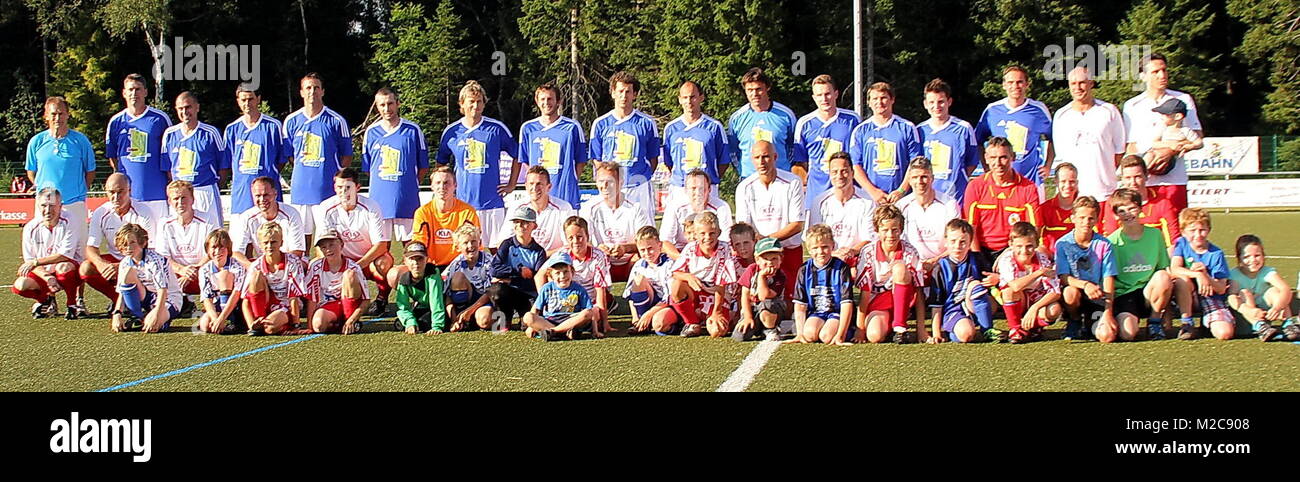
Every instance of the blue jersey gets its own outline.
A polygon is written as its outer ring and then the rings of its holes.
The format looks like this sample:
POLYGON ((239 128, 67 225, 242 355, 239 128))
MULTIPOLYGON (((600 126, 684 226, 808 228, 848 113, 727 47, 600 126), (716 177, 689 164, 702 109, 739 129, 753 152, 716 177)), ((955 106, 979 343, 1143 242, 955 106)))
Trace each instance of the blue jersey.
POLYGON ((218 180, 218 171, 230 168, 224 138, 215 127, 205 123, 199 122, 194 130, 188 134, 183 132, 184 124, 178 124, 168 128, 164 133, 163 146, 167 156, 168 166, 173 180, 187 181, 198 187, 216 184, 218 180))
POLYGON ((1032 99, 1027 99, 1025 103, 1013 110, 1009 106, 1006 98, 987 105, 976 127, 976 140, 981 146, 992 136, 1004 137, 1010 142, 1016 157, 1013 163, 1014 170, 1037 184, 1042 184, 1043 180, 1038 176, 1038 168, 1043 164, 1046 153, 1041 151, 1040 139, 1045 137, 1050 140, 1052 133, 1051 123, 1052 115, 1044 104, 1032 99))
POLYGON ((862 167, 870 182, 878 188, 888 193, 898 189, 905 181, 907 166, 912 158, 922 155, 922 151, 917 130, 914 124, 901 117, 895 115, 882 126, 869 119, 859 124, 852 134, 849 152, 855 165, 862 167))
POLYGON ((1111 277, 1119 275, 1112 243, 1106 238, 1094 232, 1088 246, 1082 248, 1075 240, 1073 234, 1068 234, 1060 238, 1055 244, 1055 264, 1058 275, 1067 275, 1099 285, 1103 284, 1104 277, 1111 277))
POLYGON ((794 303, 808 305, 808 315, 824 317, 832 315, 837 318, 843 303, 852 303, 854 299, 852 295, 852 277, 849 264, 838 258, 832 258, 830 263, 823 267, 818 267, 811 257, 800 267, 796 276, 793 298, 794 303))
POLYGON ((654 118, 638 110, 634 110, 628 117, 621 119, 617 118, 612 111, 596 119, 591 129, 588 157, 593 160, 618 163, 625 168, 624 187, 637 186, 650 180, 653 173, 650 163, 650 159, 657 159, 661 152, 661 141, 654 118))
POLYGON ((791 109, 778 102, 772 101, 770 108, 762 112, 755 112, 748 103, 736 110, 728 119, 728 136, 732 162, 737 164, 740 179, 744 179, 756 172, 751 157, 751 147, 757 140, 765 140, 773 144, 777 153, 776 167, 781 170, 791 171, 793 163, 807 162, 796 157, 794 128, 798 118, 791 109))
POLYGON ((522 268, 529 268, 536 277, 542 265, 547 260, 547 252, 539 245, 535 238, 529 245, 521 245, 514 236, 510 236, 500 243, 496 254, 492 261, 492 278, 508 280, 510 286, 530 296, 536 296, 536 287, 532 278, 523 278, 522 273, 522 268))
POLYGON ((515 140, 504 124, 494 119, 482 117, 479 124, 471 128, 466 126, 464 118, 447 126, 443 132, 435 160, 440 164, 454 163, 457 185, 457 197, 478 210, 496 209, 505 207, 499 192, 501 154, 513 155, 518 149, 515 140))
POLYGON ((992 267, 982 265, 980 256, 976 256, 972 253, 967 253, 966 258, 960 262, 955 261, 949 256, 941 257, 933 271, 933 292, 931 299, 942 301, 944 307, 960 306, 965 299, 967 287, 972 283, 978 283, 985 277, 984 272, 990 271, 992 267))
POLYGON ((1190 268, 1196 261, 1204 264, 1211 279, 1229 279, 1230 275, 1225 255, 1221 249, 1213 243, 1209 243, 1207 251, 1203 253, 1198 253, 1190 246, 1190 242, 1185 237, 1179 237, 1175 243, 1170 257, 1184 257, 1184 268, 1190 268))
POLYGON ((69 204, 84 201, 88 188, 86 184, 86 173, 95 171, 95 151, 87 137, 81 133, 70 129, 62 139, 56 139, 49 129, 38 133, 27 144, 25 170, 36 172, 35 185, 36 191, 51 186, 59 190, 63 204, 69 204))
POLYGON ((354 153, 348 125, 345 118, 325 106, 315 117, 308 117, 305 107, 289 115, 283 123, 286 140, 291 143, 294 164, 290 190, 293 204, 316 205, 334 195, 333 177, 341 168, 341 157, 350 156, 354 153))
POLYGON ((280 192, 280 170, 292 154, 292 147, 285 139, 283 126, 279 120, 263 114, 252 128, 248 127, 242 118, 228 124, 225 129, 223 137, 227 148, 228 158, 227 165, 232 168, 231 187, 231 212, 238 214, 254 207, 251 195, 251 182, 259 177, 268 177, 272 179, 277 193, 277 201, 284 201, 280 192))
POLYGON ((524 123, 520 128, 518 162, 528 165, 540 165, 546 168, 550 175, 552 186, 550 194, 566 201, 575 206, 580 205, 578 164, 585 164, 587 152, 585 136, 579 123, 569 117, 560 117, 550 125, 545 125, 540 117, 524 123))
POLYGON ((379 205, 383 219, 411 219, 420 204, 419 191, 419 171, 429 167, 428 150, 422 129, 414 123, 401 119, 396 129, 390 131, 382 121, 375 122, 364 132, 361 169, 369 173, 369 197, 379 205))
POLYGON ((796 153, 795 158, 808 161, 807 192, 805 198, 805 208, 810 209, 818 196, 830 188, 829 173, 829 164, 830 156, 838 152, 847 152, 854 128, 861 123, 861 117, 854 111, 837 108, 836 116, 828 122, 823 122, 815 111, 802 117, 796 125, 794 147, 796 153))
POLYGON ((560 287, 556 282, 549 282, 544 285, 534 303, 533 307, 541 311, 544 318, 569 315, 591 308, 592 304, 591 300, 585 289, 578 283, 571 280, 567 287, 560 287))
POLYGON ((169 169, 162 147, 162 140, 165 130, 172 125, 170 118, 162 111, 148 106, 143 114, 133 118, 126 109, 113 116, 108 123, 105 145, 107 158, 116 159, 116 171, 125 173, 131 181, 132 186, 131 199, 145 201, 166 200, 165 188, 169 180, 167 173, 169 169))
POLYGON ((719 166, 731 162, 726 130, 720 122, 710 116, 702 115, 695 123, 687 125, 684 115, 666 124, 664 131, 664 142, 661 159, 671 171, 670 185, 684 187, 685 176, 695 169, 701 169, 709 175, 710 182, 715 185, 720 183, 719 166))
POLYGON ((940 126, 933 118, 921 124, 918 129, 919 138, 925 157, 931 161, 934 180, 934 189, 961 204, 964 197, 966 186, 969 182, 968 168, 980 166, 979 151, 975 140, 974 129, 970 124, 956 117, 950 117, 946 124, 940 126))

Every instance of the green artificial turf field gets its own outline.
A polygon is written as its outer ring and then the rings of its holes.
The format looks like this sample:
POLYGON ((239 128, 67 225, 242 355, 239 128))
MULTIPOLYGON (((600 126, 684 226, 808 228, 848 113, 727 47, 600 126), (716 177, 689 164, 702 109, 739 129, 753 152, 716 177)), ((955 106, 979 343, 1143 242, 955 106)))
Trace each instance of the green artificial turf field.
MULTIPOLYGON (((86 391, 106 389, 154 391, 333 390, 388 391, 456 390, 587 390, 707 391, 717 389, 759 344, 702 338, 620 337, 628 319, 625 306, 616 311, 614 338, 545 344, 516 332, 500 335, 482 332, 410 337, 393 330, 391 321, 369 321, 361 334, 352 336, 262 337, 196 335, 189 332, 190 319, 176 321, 170 333, 155 335, 109 333, 107 319, 30 319, 30 302, 6 291, 0 298, 4 326, 0 331, 0 389, 11 391, 86 391)), ((1059 341, 1060 323, 1048 330, 1049 341, 1024 345, 894 345, 839 347, 808 345, 779 347, 747 388, 754 391, 985 390, 1107 391, 1186 390, 1225 391, 1300 391, 1300 346, 1284 342, 1262 343, 1255 339, 1144 342, 1113 344, 1059 341)), ((1215 214, 1213 240, 1231 255, 1237 235, 1252 231, 1265 239, 1270 261, 1293 285, 1300 266, 1300 212, 1235 212, 1215 214)), ((2 284, 8 285, 19 262, 19 228, 0 227, 2 284)), ((91 313, 102 313, 107 300, 92 291, 86 296, 91 313)))

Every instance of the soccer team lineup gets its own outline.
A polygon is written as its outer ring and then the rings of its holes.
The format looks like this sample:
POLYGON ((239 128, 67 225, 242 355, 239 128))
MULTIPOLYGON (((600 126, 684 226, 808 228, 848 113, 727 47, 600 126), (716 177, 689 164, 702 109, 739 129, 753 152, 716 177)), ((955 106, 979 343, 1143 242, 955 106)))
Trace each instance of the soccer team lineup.
POLYGON ((561 89, 549 83, 535 88, 538 117, 513 127, 483 115, 489 95, 477 81, 466 82, 456 97, 462 117, 432 137, 400 115, 399 94, 386 88, 374 93, 375 120, 356 147, 347 120, 324 105, 325 79, 309 73, 299 81, 302 108, 280 120, 258 112, 261 94, 243 83, 233 90, 243 115, 221 128, 200 121, 200 100, 187 91, 176 97, 174 114, 147 106, 149 80, 135 73, 121 81, 124 108, 110 119, 100 160, 90 138, 69 128, 69 101, 57 96, 44 100, 46 129, 29 141, 25 166, 34 202, 34 218, 25 225, 13 295, 28 298, 35 318, 103 319, 106 332, 172 332, 172 321, 192 317, 194 332, 248 336, 358 333, 368 323, 415 336, 479 330, 514 332, 545 342, 623 336, 703 336, 748 341, 842 345, 892 343, 1030 343, 1044 339, 1047 327, 1061 328, 1060 338, 1108 343, 1177 338, 1300 340, 1300 324, 1291 309, 1295 291, 1266 260, 1266 240, 1245 233, 1221 248, 1210 242, 1211 212, 1188 205, 1185 153, 1201 147, 1203 134, 1192 96, 1172 89, 1165 57, 1155 53, 1140 60, 1145 90, 1118 106, 1093 97, 1091 73, 1082 67, 1068 72, 1071 102, 1054 110, 1028 96, 1028 72, 1014 65, 1001 72, 1006 97, 988 104, 975 124, 949 115, 952 89, 938 78, 923 89, 927 121, 915 124, 894 114, 894 89, 883 81, 867 87, 868 118, 837 106, 840 91, 830 75, 816 76, 807 86, 818 109, 801 117, 770 97, 771 81, 758 67, 737 76, 747 101, 723 122, 701 112, 704 92, 688 80, 676 92, 683 114, 663 125, 635 108, 641 85, 634 75, 620 71, 608 79, 613 109, 587 125, 561 115, 561 89), (729 168, 741 179, 727 202, 718 187, 729 168), (88 210, 88 190, 102 181, 108 202, 88 210), (582 202, 579 180, 589 173, 599 193, 582 202), (92 289, 110 300, 102 311, 84 300, 92 289), (631 317, 625 328, 611 323, 615 310, 631 317), (100 161, 114 168, 106 179, 95 179, 100 161), (656 170, 667 176, 665 193, 656 188, 656 170))

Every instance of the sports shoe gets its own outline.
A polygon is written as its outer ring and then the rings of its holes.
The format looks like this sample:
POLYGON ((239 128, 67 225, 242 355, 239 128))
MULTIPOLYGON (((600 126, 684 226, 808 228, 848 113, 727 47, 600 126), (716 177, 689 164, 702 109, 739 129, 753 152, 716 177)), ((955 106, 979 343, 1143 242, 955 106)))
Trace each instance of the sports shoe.
POLYGON ((749 341, 750 336, 750 332, 747 330, 743 330, 738 327, 732 330, 731 337, 734 341, 741 342, 749 341))
POLYGON ((127 312, 119 312, 123 320, 123 331, 139 331, 143 329, 143 323, 141 319, 127 312))
POLYGON ((1021 330, 1013 330, 1008 337, 1009 343, 1014 344, 1020 344, 1028 342, 1028 332, 1021 330))
POLYGON ((194 312, 198 306, 191 300, 189 296, 182 296, 182 303, 179 312, 180 318, 194 318, 194 312))
POLYGON ((770 329, 764 329, 763 332, 766 341, 779 341, 782 339, 777 329, 775 327, 770 329))
POLYGON ((892 342, 896 344, 907 344, 907 331, 895 331, 892 338, 892 342))
POLYGON ((74 320, 86 317, 88 312, 84 306, 79 304, 68 305, 65 315, 65 319, 70 320, 74 320))
POLYGON ((1260 340, 1265 342, 1270 341, 1273 337, 1279 333, 1278 329, 1268 324, 1265 324, 1261 322, 1262 326, 1256 330, 1256 334, 1260 340))
POLYGON ((558 338, 554 332, 550 329, 546 329, 538 332, 537 336, 540 341, 547 342, 557 340, 558 338))
POLYGON ((983 332, 984 339, 991 343, 1001 343, 1007 341, 1006 336, 1002 331, 995 328, 989 328, 983 332))
POLYGON ((1078 320, 1068 320, 1062 336, 1062 340, 1074 340, 1080 338, 1080 332, 1082 328, 1082 322, 1078 320))
POLYGON ((1296 341, 1300 340, 1300 325, 1293 323, 1288 325, 1283 328, 1283 332, 1287 341, 1296 341))
POLYGON ((383 299, 373 300, 364 316, 376 317, 386 315, 388 301, 383 299))
POLYGON ((1185 323, 1180 327, 1177 339, 1185 341, 1197 339, 1198 335, 1196 328, 1190 323, 1185 323))
POLYGON ((704 333, 703 325, 696 323, 694 324, 686 324, 682 330, 680 336, 684 338, 695 337, 700 336, 704 333))
POLYGON ((1159 323, 1148 325, 1148 333, 1150 341, 1159 341, 1165 339, 1165 335, 1163 325, 1159 323))

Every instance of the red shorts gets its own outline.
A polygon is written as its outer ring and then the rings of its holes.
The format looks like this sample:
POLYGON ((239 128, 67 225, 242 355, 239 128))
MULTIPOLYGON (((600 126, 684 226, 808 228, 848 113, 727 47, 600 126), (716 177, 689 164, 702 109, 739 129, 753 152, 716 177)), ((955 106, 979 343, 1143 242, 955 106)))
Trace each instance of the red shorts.
POLYGON ((613 282, 624 282, 628 281, 629 276, 633 263, 629 262, 621 265, 615 264, 611 264, 610 270, 611 280, 613 282))
POLYGON ((42 277, 36 274, 35 270, 28 272, 27 278, 33 280, 39 287, 42 292, 49 293, 50 291, 49 285, 47 281, 42 277))
POLYGON ((197 275, 182 287, 184 294, 194 295, 199 294, 200 288, 198 277, 197 275))
MULTIPOLYGON (((782 254, 782 262, 779 270, 785 275, 787 283, 793 283, 796 279, 800 268, 804 263, 802 246, 790 248, 784 248, 782 254)), ((785 289, 785 297, 787 301, 792 300, 794 293, 794 289, 785 289)))
MULTIPOLYGON (((328 311, 332 313, 336 316, 336 321, 346 321, 354 313, 348 312, 346 314, 341 300, 332 300, 320 306, 320 309, 328 311)), ((353 312, 355 312, 354 308, 353 312)))
POLYGON ((867 305, 866 311, 868 314, 875 311, 883 311, 892 318, 893 300, 893 296, 892 291, 884 291, 873 295, 870 299, 867 305))

